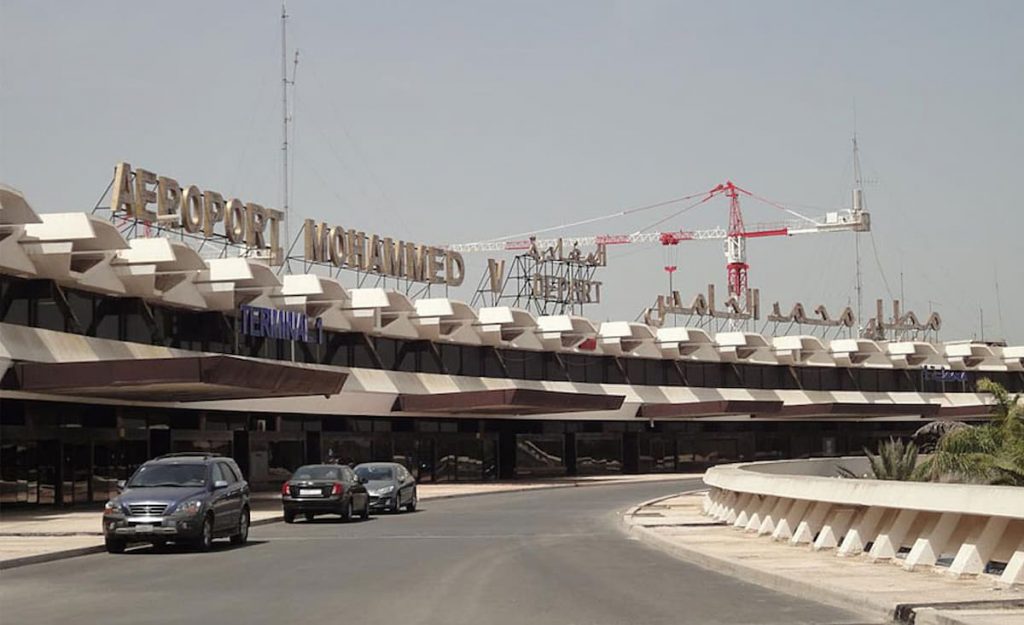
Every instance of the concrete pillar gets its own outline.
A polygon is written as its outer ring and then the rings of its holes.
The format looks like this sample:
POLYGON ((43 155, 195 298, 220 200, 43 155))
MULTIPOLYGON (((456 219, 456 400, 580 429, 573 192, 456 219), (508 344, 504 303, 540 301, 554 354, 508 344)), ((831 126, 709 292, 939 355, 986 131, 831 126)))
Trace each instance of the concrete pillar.
POLYGON ((760 536, 773 533, 778 521, 792 505, 794 500, 786 498, 780 498, 776 504, 764 518, 756 533, 760 536))
POLYGON ((916 540, 903 564, 905 570, 911 571, 918 567, 929 567, 935 565, 939 557, 943 552, 961 520, 961 515, 954 513, 943 513, 937 523, 927 534, 920 537, 916 540))
POLYGON ((824 523, 812 547, 815 551, 835 548, 838 544, 839 538, 844 535, 849 527, 854 515, 855 510, 851 508, 838 507, 833 509, 824 523))
POLYGON ((879 525, 887 509, 873 506, 864 511, 847 532, 837 552, 838 556, 852 556, 859 555, 863 551, 865 544, 875 536, 879 525))
POLYGON ((732 526, 739 529, 745 529, 751 518, 762 505, 766 497, 754 494, 751 495, 746 504, 740 509, 732 526))
POLYGON ((1007 585, 1024 584, 1024 540, 1022 540, 1007 563, 1003 573, 999 579, 999 583, 1007 585))
POLYGON ((962 544, 949 569, 948 573, 955 577, 972 576, 982 573, 994 550, 1001 539, 1010 519, 1005 517, 990 517, 980 532, 975 536, 967 540, 962 544))
POLYGON ((803 517, 808 510, 811 502, 807 500, 794 500, 792 504, 786 513, 780 517, 772 534, 771 538, 776 541, 789 540, 793 535, 793 528, 797 527, 803 517))
POLYGON ((744 529, 749 532, 755 532, 759 529, 760 525, 764 518, 776 504, 777 498, 770 496, 764 496, 760 505, 750 518, 744 529))
POLYGON ((740 512, 748 506, 753 496, 749 493, 741 493, 733 505, 729 508, 728 513, 724 521, 728 524, 734 524, 740 512))
POLYGON ((869 554, 873 561, 889 560, 895 558, 906 536, 918 515, 916 510, 901 510, 888 528, 881 531, 876 538, 869 554))
POLYGON ((730 491, 719 491, 716 496, 712 499, 712 503, 709 507, 708 515, 716 520, 720 518, 724 509, 730 500, 735 495, 730 491))
POLYGON ((814 541, 830 511, 832 504, 824 502, 815 502, 806 516, 800 520, 789 542, 792 545, 810 544, 814 541))

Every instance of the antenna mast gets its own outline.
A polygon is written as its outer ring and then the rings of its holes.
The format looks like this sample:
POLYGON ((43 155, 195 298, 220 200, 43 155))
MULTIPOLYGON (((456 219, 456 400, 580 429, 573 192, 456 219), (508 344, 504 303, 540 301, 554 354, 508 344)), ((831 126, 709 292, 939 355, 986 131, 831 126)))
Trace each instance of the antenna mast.
POLYGON ((286 247, 291 245, 289 225, 289 126, 293 120, 289 112, 288 101, 288 93, 289 87, 294 87, 295 81, 295 73, 298 62, 298 49, 295 53, 293 70, 291 80, 289 80, 287 70, 287 38, 286 29, 288 16, 285 3, 282 1, 281 22, 281 70, 282 92, 282 190, 283 194, 282 209, 284 215, 283 224, 284 235, 283 243, 286 247))
MULTIPOLYGON (((863 184, 859 156, 859 149, 857 139, 856 130, 852 140, 853 146, 853 161, 855 182, 853 191, 852 208, 855 218, 865 209, 864 203, 863 184)), ((855 232, 856 274, 857 320, 859 328, 858 335, 862 334, 864 328, 862 315, 863 309, 863 291, 860 246, 860 230, 855 232)))

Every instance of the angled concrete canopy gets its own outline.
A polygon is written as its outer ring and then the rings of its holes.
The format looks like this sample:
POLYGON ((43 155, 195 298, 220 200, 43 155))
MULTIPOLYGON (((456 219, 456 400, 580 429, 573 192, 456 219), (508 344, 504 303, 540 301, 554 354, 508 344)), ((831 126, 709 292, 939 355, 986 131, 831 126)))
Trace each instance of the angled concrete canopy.
POLYGON ((779 412, 783 405, 783 401, 741 400, 713 400, 683 403, 643 403, 637 413, 637 417, 649 419, 714 417, 750 414, 758 414, 771 415, 779 412))
POLYGON ((220 355, 194 357, 92 361, 53 363, 20 363, 14 366, 20 390, 55 394, 149 401, 191 401, 313 395, 334 395, 341 391, 347 374, 336 371, 220 355))
POLYGON ((393 412, 423 413, 435 413, 452 415, 467 414, 499 414, 522 415, 615 410, 622 406, 625 396, 552 391, 535 389, 500 389, 432 394, 400 394, 394 405, 393 412))
POLYGON ((845 418, 899 416, 918 415, 924 417, 933 417, 939 414, 940 404, 934 403, 887 403, 827 402, 823 403, 785 405, 773 416, 799 418, 845 418))

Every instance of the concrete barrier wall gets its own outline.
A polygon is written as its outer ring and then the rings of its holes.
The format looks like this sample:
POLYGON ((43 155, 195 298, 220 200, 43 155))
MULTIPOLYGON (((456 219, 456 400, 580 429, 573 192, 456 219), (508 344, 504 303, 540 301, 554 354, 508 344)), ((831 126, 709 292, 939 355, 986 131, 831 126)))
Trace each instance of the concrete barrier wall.
POLYGON ((865 457, 847 457, 722 465, 708 470, 703 479, 710 489, 704 503, 704 513, 737 528, 778 542, 819 551, 834 551, 838 557, 867 557, 873 561, 897 564, 907 570, 932 569, 954 577, 994 575, 1002 585, 1024 584, 1024 488, 1000 486, 908 482, 838 478, 837 468, 841 465, 859 474, 870 471, 865 457))

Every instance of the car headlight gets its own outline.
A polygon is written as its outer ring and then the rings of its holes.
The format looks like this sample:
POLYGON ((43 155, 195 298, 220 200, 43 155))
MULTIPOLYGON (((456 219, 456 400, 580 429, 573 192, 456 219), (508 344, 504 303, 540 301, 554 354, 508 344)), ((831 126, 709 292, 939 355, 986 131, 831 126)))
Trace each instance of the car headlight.
POLYGON ((203 503, 201 499, 191 499, 177 505, 173 513, 186 516, 195 516, 201 511, 203 503))
POLYGON ((372 495, 379 496, 386 495, 394 491, 395 489, 394 485, 390 485, 385 487, 384 487, 371 492, 372 495))
POLYGON ((110 500, 112 501, 107 501, 104 507, 104 515, 119 515, 125 513, 121 503, 110 500))

